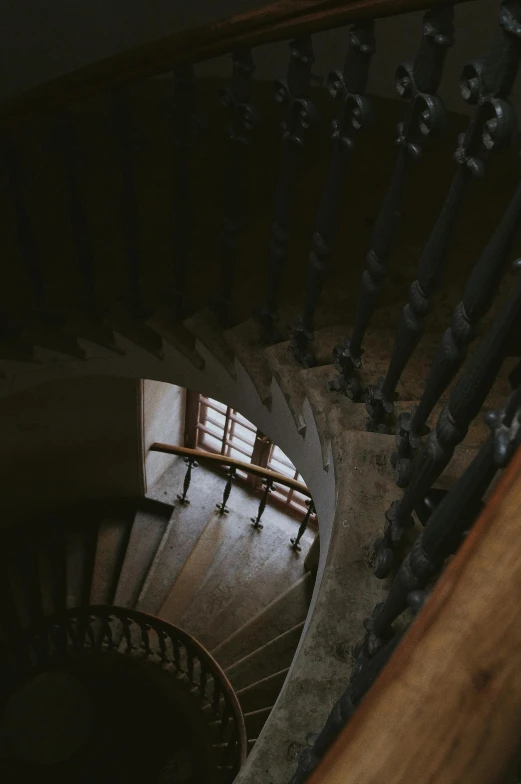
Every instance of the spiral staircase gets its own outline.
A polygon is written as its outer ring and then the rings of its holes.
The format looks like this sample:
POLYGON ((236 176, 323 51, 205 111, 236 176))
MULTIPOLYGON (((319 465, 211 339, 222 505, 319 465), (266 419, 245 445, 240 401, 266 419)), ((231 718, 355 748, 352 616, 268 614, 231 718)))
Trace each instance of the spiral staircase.
MULTIPOLYGON (((300 557, 275 525, 258 530, 231 503, 228 517, 215 509, 223 479, 200 467, 205 482, 188 506, 178 503, 184 465, 178 460, 169 479, 132 504, 114 499, 59 509, 53 517, 2 532, 1 688, 4 712, 0 765, 6 779, 33 780, 44 763, 59 778, 109 778, 280 784, 322 781, 339 751, 336 741, 381 672, 397 673, 396 657, 410 661, 399 641, 430 621, 423 604, 458 588, 453 566, 469 536, 501 473, 519 445, 521 290, 512 261, 521 208, 521 187, 509 142, 515 139, 513 109, 508 99, 521 57, 521 4, 516 0, 500 2, 496 41, 484 61, 472 61, 463 73, 462 90, 473 117, 450 116, 446 125, 437 91, 454 31, 452 6, 437 3, 426 13, 415 63, 398 70, 398 91, 408 106, 371 98, 380 123, 369 131, 366 81, 374 50, 374 16, 424 8, 415 0, 315 4, 306 0, 239 15, 71 74, 2 107, 0 219, 2 228, 3 286, 0 295, 0 399, 66 379, 90 376, 159 380, 201 392, 241 412, 287 454, 309 486, 320 525, 320 561, 310 573, 303 570, 309 533, 300 557), (344 71, 328 81, 340 107, 335 113, 312 83, 312 33, 350 22, 344 71), (281 147, 266 85, 254 83, 251 47, 292 37, 287 78, 276 93, 287 108, 281 147), (232 117, 227 130, 211 82, 198 81, 198 99, 207 107, 205 123, 196 112, 193 62, 233 51, 231 82, 218 93, 232 117), (332 135, 309 134, 316 114, 335 121, 332 135), (263 109, 266 123, 251 155, 257 113, 253 97, 263 109), (246 222, 247 173, 254 171, 250 222, 246 222), (33 714, 38 700, 49 708, 47 718, 33 714), (174 79, 147 79, 175 68, 174 79), (112 745, 104 736, 119 721, 112 745), (394 127, 400 119, 397 157, 394 127), (407 217, 397 238, 401 210, 407 217)), ((361 781, 373 781, 395 748, 411 762, 401 739, 360 755, 368 763, 361 781)), ((452 762, 470 735, 458 726, 444 760, 450 782, 462 780, 452 762)), ((461 666, 467 689, 485 692, 490 673, 474 678, 461 666)), ((476 782, 486 784, 477 762, 481 747, 465 758, 476 782)), ((421 709, 422 678, 403 690, 421 709)), ((428 758, 421 772, 411 764, 419 781, 435 781, 428 758)), ((406 782, 396 764, 384 770, 390 782, 406 782)), ((385 737, 411 715, 405 709, 379 737, 385 737)))

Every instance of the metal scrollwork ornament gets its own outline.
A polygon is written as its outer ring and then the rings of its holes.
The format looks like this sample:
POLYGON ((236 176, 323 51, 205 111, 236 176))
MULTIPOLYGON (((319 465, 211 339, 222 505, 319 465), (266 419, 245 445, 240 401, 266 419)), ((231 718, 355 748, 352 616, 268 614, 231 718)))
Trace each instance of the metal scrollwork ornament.
POLYGON ((445 127, 446 119, 443 103, 436 94, 442 74, 447 51, 453 42, 453 8, 449 6, 429 11, 424 16, 422 41, 414 63, 403 63, 398 66, 395 79, 398 96, 410 102, 405 120, 398 125, 396 142, 398 147, 398 154, 392 179, 379 211, 371 237, 371 245, 366 257, 366 268, 363 274, 357 300, 354 325, 351 337, 334 348, 333 359, 339 376, 330 383, 331 389, 342 392, 354 400, 358 400, 362 389, 357 374, 362 364, 363 349, 362 344, 387 273, 391 254, 394 248, 406 183, 412 164, 422 158, 424 140, 440 135, 445 127))
POLYGON ((368 21, 353 26, 350 31, 348 52, 343 72, 336 71, 329 75, 327 85, 331 96, 340 102, 338 114, 332 128, 333 151, 327 179, 320 201, 315 228, 311 241, 304 312, 292 330, 292 351, 297 362, 307 368, 315 364, 313 349, 314 329, 314 316, 326 275, 340 221, 342 194, 349 155, 354 151, 356 134, 372 119, 370 101, 364 96, 372 57, 375 51, 374 22, 368 21))

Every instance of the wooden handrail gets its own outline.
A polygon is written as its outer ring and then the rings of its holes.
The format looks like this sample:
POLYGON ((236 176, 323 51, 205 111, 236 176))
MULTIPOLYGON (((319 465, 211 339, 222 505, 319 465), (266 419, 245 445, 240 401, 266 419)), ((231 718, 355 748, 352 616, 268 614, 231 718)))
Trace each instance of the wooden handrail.
MULTIPOLYGON (((190 62, 194 63, 228 53, 240 47, 250 47, 291 38, 298 35, 338 27, 359 19, 385 17, 445 4, 446 0, 358 0, 276 0, 267 5, 185 31, 177 32, 155 41, 88 65, 43 84, 5 101, 0 108, 0 119, 4 122, 15 121, 31 114, 58 110, 97 94, 167 72, 180 65, 190 62)), ((454 3, 468 0, 454 0, 454 3)))
POLYGON ((440 579, 431 597, 353 717, 310 778, 307 784, 343 784, 348 781, 364 784, 384 781, 388 784, 425 784, 432 782, 447 784, 500 784, 519 760, 519 728, 521 719, 521 624, 518 619, 521 597, 521 447, 515 455, 475 526, 440 579))
POLYGON ((198 459, 216 463, 220 465, 234 466, 248 473, 259 476, 263 478, 269 478, 280 484, 287 486, 311 498, 311 494, 306 485, 272 470, 226 456, 184 447, 164 444, 155 442, 150 446, 150 451, 163 453, 180 455, 186 457, 194 457, 198 459))

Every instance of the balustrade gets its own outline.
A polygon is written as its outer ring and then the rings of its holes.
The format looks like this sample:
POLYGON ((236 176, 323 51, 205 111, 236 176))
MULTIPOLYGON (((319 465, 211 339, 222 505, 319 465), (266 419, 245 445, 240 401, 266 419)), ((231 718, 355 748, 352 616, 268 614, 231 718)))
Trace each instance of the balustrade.
MULTIPOLYGON (((174 248, 159 286, 176 326, 191 313, 200 294, 189 268, 202 261, 196 257, 194 237, 205 230, 204 215, 199 214, 194 172, 196 161, 196 63, 219 54, 231 55, 232 78, 219 97, 231 116, 221 194, 222 224, 215 254, 218 278, 212 305, 220 327, 234 326, 234 285, 237 274, 251 262, 239 253, 250 211, 249 186, 259 164, 252 143, 259 116, 256 106, 255 46, 273 41, 290 41, 287 79, 276 84, 276 98, 286 109, 267 247, 256 285, 259 301, 250 305, 257 318, 256 347, 281 340, 279 308, 282 286, 293 260, 291 239, 309 230, 311 246, 306 270, 293 271, 293 289, 304 303, 291 329, 290 351, 302 393, 308 376, 298 370, 317 365, 315 331, 328 273, 343 222, 352 234, 358 228, 343 204, 344 191, 357 192, 358 182, 348 179, 359 132, 365 129, 379 103, 366 96, 372 67, 387 42, 378 42, 379 14, 424 10, 421 41, 414 62, 400 65, 395 76, 398 95, 408 103, 399 127, 394 168, 374 222, 366 255, 338 259, 343 266, 363 265, 354 312, 344 319, 350 326, 344 341, 326 348, 338 373, 324 392, 325 408, 338 392, 357 402, 362 397, 360 370, 369 329, 379 305, 401 228, 406 237, 410 226, 401 226, 401 214, 415 168, 429 152, 430 142, 447 130, 442 81, 449 48, 459 39, 454 4, 432 2, 428 11, 420 0, 338 3, 302 1, 298 8, 282 2, 186 37, 175 35, 162 47, 145 47, 131 68, 124 56, 102 67, 113 149, 118 161, 124 265, 119 287, 120 302, 111 309, 98 301, 100 264, 82 185, 90 160, 86 140, 79 145, 74 104, 100 90, 99 72, 87 69, 33 95, 37 108, 61 112, 52 120, 67 198, 67 222, 75 257, 71 265, 81 282, 81 300, 57 308, 46 261, 55 249, 42 246, 27 195, 30 178, 15 128, 29 108, 23 99, 12 101, 2 115, 2 174, 25 281, 30 285, 24 312, 14 318, 8 300, 1 303, 0 332, 3 357, 35 361, 33 343, 81 359, 86 355, 75 339, 79 336, 117 352, 112 328, 157 357, 163 358, 163 341, 156 331, 143 280, 152 262, 141 247, 141 209, 135 171, 142 142, 137 131, 131 86, 137 79, 172 71, 174 172, 173 211, 168 243, 174 248), (306 164, 303 151, 318 117, 311 95, 317 31, 350 22, 343 71, 333 71, 326 84, 338 104, 324 178, 313 227, 304 226, 296 209, 299 183, 306 164)), ((485 415, 491 433, 451 489, 443 490, 435 485, 484 404, 509 350, 519 355, 521 328, 521 282, 515 282, 506 304, 495 299, 506 277, 521 218, 521 185, 517 185, 503 214, 457 296, 450 323, 441 325, 441 341, 416 406, 398 416, 394 460, 397 483, 404 491, 386 512, 383 533, 374 546, 374 573, 379 579, 393 575, 389 593, 365 622, 348 685, 317 737, 300 759, 292 784, 303 784, 351 716, 406 631, 405 611, 420 612, 446 563, 470 532, 492 482, 521 442, 521 362, 511 375, 511 394, 502 410, 485 415), (467 361, 467 353, 483 318, 494 307, 490 326, 467 361), (423 528, 411 543, 416 515, 423 528), (427 423, 436 412, 436 427, 429 433, 427 423), (447 405, 436 411, 451 384, 447 405)), ((516 138, 515 112, 509 100, 521 56, 521 0, 499 2, 499 25, 488 55, 465 66, 460 83, 462 98, 473 108, 466 131, 457 139, 454 174, 447 192, 439 194, 442 207, 423 245, 409 292, 403 291, 403 306, 392 348, 380 379, 364 369, 364 404, 370 416, 368 430, 390 432, 399 382, 404 380, 436 296, 440 293, 462 212, 474 183, 516 138)), ((29 644, 33 665, 72 649, 105 648, 172 666, 210 706, 225 735, 230 720, 235 730, 228 749, 235 766, 244 749, 236 706, 229 698, 226 681, 201 654, 195 642, 155 620, 115 608, 91 608, 67 613, 34 632, 29 644)), ((280 483, 309 497, 308 509, 289 545, 296 554, 316 508, 306 486, 272 471, 228 457, 154 443, 153 451, 182 455, 188 467, 177 500, 186 505, 197 463, 227 468, 222 500, 215 505, 222 516, 233 506, 232 488, 243 471, 265 483, 251 523, 261 536, 267 505, 280 483)), ((379 178, 380 145, 372 148, 368 177, 379 178)))

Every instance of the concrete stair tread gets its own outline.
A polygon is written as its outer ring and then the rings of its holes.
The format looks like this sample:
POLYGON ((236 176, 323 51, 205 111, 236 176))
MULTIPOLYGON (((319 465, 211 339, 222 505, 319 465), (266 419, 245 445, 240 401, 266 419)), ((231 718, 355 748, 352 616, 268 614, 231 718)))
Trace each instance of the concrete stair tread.
MULTIPOLYGON (((360 639, 363 619, 371 614, 375 604, 385 598, 388 588, 386 581, 379 581, 374 577, 370 563, 373 541, 381 533, 385 511, 399 492, 394 483, 393 470, 389 462, 389 438, 380 434, 337 431, 332 443, 337 481, 338 504, 326 566, 313 614, 288 681, 255 748, 255 771, 263 770, 263 778, 252 775, 251 781, 287 781, 294 772, 295 760, 287 755, 287 749, 294 743, 298 749, 306 747, 308 733, 320 731, 332 706, 344 691, 352 664, 352 647, 360 639)), ((250 769, 247 763, 241 774, 245 781, 249 780, 250 769)))
POLYGON ((184 325, 189 332, 194 335, 197 340, 211 352, 232 377, 235 377, 234 354, 224 336, 222 328, 219 325, 212 311, 208 309, 203 309, 198 311, 184 321, 184 325))
POLYGON ((224 332, 224 336, 228 344, 250 378, 258 393, 262 402, 269 407, 271 403, 272 394, 271 389, 272 373, 265 355, 265 345, 262 339, 260 327, 255 320, 251 318, 224 332))
POLYGON ((298 431, 301 435, 305 434, 306 425, 302 413, 302 408, 306 394, 304 380, 300 373, 301 367, 295 362, 291 349, 291 343, 287 341, 266 348, 264 353, 272 374, 275 378, 286 400, 298 431))
POLYGON ((130 536, 134 515, 132 511, 127 508, 102 519, 98 531, 97 542, 90 596, 90 604, 95 605, 105 604, 110 606, 113 602, 130 536))
MULTIPOLYGON (((139 597, 137 609, 154 615, 162 608, 188 560, 215 511, 215 502, 222 495, 223 478, 199 465, 193 472, 191 489, 188 493, 195 499, 194 503, 184 505, 176 500, 171 518, 160 543, 139 597), (205 493, 196 493, 199 482, 204 482, 205 493)), ((168 480, 161 478, 159 488, 167 488, 168 497, 172 499, 176 491, 182 490, 182 482, 186 469, 184 462, 174 463, 174 470, 165 472, 168 476, 168 480)))
POLYGON ((225 555, 207 576, 179 621, 180 626, 192 634, 206 646, 211 649, 238 629, 262 608, 268 605, 289 588, 303 573, 303 559, 307 549, 303 539, 303 553, 298 557, 291 549, 287 530, 274 526, 259 531, 253 528, 250 518, 231 509, 229 515, 229 522, 235 525, 242 532, 226 549, 225 555), (269 580, 264 579, 266 574, 270 576, 269 580))
POLYGON ((150 501, 142 502, 136 511, 114 599, 115 605, 131 608, 135 606, 148 572, 161 541, 172 512, 172 508, 165 504, 150 501))
POLYGON ((305 620, 309 608, 314 582, 312 574, 307 572, 285 591, 228 637, 210 651, 222 668, 229 666, 265 644, 296 624, 305 620))
POLYGON ((241 530, 237 526, 233 518, 230 520, 228 515, 220 515, 214 507, 209 518, 202 518, 205 522, 203 529, 195 545, 191 550, 177 578, 171 587, 159 611, 159 616, 171 623, 178 624, 179 620, 197 592, 202 589, 211 572, 225 555, 228 549, 241 534, 241 530))
POLYGON ((189 330, 184 324, 176 323, 173 318, 169 308, 162 306, 157 309, 147 321, 147 325, 167 343, 171 345, 192 362, 194 366, 200 369, 204 369, 204 360, 197 351, 195 344, 195 336, 192 330, 189 330))
POLYGON ((237 693, 249 686, 267 678, 272 675, 290 667, 304 627, 304 621, 280 635, 252 653, 225 669, 225 673, 237 693))
POLYGON ((237 696, 241 705, 243 713, 251 712, 274 705, 283 686, 290 668, 286 668, 248 686, 237 692, 237 696))
POLYGON ((250 738, 254 737, 254 738, 258 737, 268 719, 274 705, 271 706, 243 714, 245 722, 247 737, 250 738))

